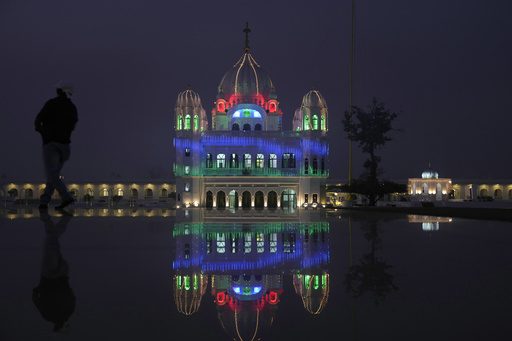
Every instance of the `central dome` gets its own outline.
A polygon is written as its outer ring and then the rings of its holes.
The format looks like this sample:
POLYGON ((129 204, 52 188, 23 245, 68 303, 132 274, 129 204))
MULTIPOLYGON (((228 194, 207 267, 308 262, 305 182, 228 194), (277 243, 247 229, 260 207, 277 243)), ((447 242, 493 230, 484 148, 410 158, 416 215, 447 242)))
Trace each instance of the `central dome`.
POLYGON ((274 86, 270 77, 256 62, 250 54, 246 51, 242 56, 238 62, 225 74, 220 83, 218 89, 218 98, 223 98, 228 100, 233 96, 244 98, 258 97, 262 96, 266 100, 270 99, 270 95, 274 93, 274 86))

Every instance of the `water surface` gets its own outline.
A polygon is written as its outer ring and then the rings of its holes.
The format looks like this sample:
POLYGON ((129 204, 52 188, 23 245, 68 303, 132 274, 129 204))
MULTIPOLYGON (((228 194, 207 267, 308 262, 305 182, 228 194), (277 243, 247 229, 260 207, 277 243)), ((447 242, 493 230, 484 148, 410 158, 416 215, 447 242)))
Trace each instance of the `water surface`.
POLYGON ((299 210, 290 214, 274 212, 207 212, 197 209, 175 213, 157 208, 151 210, 70 211, 74 216, 69 218, 50 209, 48 217, 36 211, 2 211, 0 219, 0 316, 0 339, 5 340, 54 340, 57 336, 72 340, 170 340, 174 339, 203 340, 230 340, 236 337, 248 340, 255 336, 265 340, 285 340, 338 339, 356 340, 507 339, 507 324, 512 298, 509 292, 512 282, 510 267, 512 227, 511 223, 379 214, 347 214, 342 211, 332 212, 299 210), (34 298, 34 288, 53 286, 59 294, 45 302, 34 298), (55 316, 67 319, 65 333, 53 333, 55 316), (191 279, 188 291, 177 285, 180 278, 182 284, 191 279), (41 284, 41 277, 58 279, 41 284), (312 287, 306 288, 306 277, 312 287))

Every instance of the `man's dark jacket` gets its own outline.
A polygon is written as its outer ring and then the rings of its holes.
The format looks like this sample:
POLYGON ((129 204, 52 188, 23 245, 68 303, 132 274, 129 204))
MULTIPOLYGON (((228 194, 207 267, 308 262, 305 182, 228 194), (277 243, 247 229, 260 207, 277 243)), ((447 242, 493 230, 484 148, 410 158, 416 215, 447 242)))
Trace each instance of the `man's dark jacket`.
POLYGON ((70 99, 60 94, 58 97, 48 100, 35 119, 35 130, 42 134, 43 144, 46 144, 50 142, 56 142, 64 144, 68 144, 71 142, 70 138, 71 134, 74 129, 78 119, 76 106, 72 103, 70 99))

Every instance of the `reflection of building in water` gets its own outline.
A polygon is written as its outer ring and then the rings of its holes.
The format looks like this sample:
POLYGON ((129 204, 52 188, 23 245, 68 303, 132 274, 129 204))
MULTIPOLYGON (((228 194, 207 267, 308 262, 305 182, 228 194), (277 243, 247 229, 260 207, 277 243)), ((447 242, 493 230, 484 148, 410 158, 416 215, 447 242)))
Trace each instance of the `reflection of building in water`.
MULTIPOLYGON (((325 182, 328 175, 328 112, 326 102, 320 92, 314 89, 303 96, 301 105, 295 112, 292 131, 283 131, 282 113, 274 85, 269 75, 258 65, 249 52, 248 40, 246 40, 245 52, 237 63, 224 74, 217 89, 215 105, 211 112, 211 131, 208 126, 208 120, 199 95, 190 89, 179 94, 175 108, 175 125, 176 137, 174 141, 176 156, 174 167, 176 182, 177 204, 195 205, 218 209, 231 208, 261 208, 296 207, 305 203, 325 204, 325 182)), ((249 33, 248 27, 244 32, 249 33)))
POLYGON ((192 314, 198 310, 210 277, 212 300, 217 307, 219 321, 228 335, 237 340, 256 340, 269 330, 277 315, 278 305, 285 303, 281 301, 286 275, 291 278, 296 292, 302 299, 305 309, 312 314, 319 314, 327 303, 329 292, 329 277, 328 273, 329 253, 329 223, 313 219, 305 219, 304 215, 294 214, 270 218, 266 215, 258 218, 251 215, 245 218, 229 219, 218 219, 216 215, 201 215, 196 213, 204 210, 193 210, 192 216, 184 215, 186 221, 176 222, 173 233, 176 242, 174 266, 176 274, 174 281, 175 300, 178 310, 184 314, 192 314))
POLYGON ((409 215, 409 222, 412 223, 421 223, 422 225, 422 229, 425 231, 430 231, 430 232, 439 230, 440 223, 451 223, 453 219, 450 217, 422 216, 424 215, 409 215))

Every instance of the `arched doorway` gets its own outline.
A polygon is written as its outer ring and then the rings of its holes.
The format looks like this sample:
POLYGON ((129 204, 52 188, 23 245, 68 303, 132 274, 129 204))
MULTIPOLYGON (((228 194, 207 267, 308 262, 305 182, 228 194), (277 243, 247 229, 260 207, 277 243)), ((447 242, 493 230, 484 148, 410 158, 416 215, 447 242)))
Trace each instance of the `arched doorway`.
POLYGON ((296 203, 296 192, 290 189, 287 189, 282 192, 281 197, 281 207, 284 209, 292 209, 296 208, 297 204, 296 203))
POLYGON ((242 195, 242 208, 245 209, 250 209, 251 207, 251 193, 248 191, 244 191, 242 195))
POLYGON ((225 209, 226 207, 226 196, 224 191, 219 191, 218 193, 217 191, 216 202, 217 209, 225 209))
POLYGON ((438 183, 436 186, 436 201, 441 201, 442 199, 442 188, 441 184, 438 183))
POLYGON ((481 189, 480 193, 480 197, 482 198, 490 196, 489 195, 489 194, 488 190, 484 188, 485 189, 481 189))
POLYGON ((232 209, 237 209, 239 206, 239 201, 238 194, 235 190, 231 190, 229 194, 229 208, 232 209))
POLYGON ((263 209, 264 207, 264 196, 262 191, 257 191, 255 194, 255 208, 259 209, 263 209))
POLYGON ((268 193, 267 204, 267 208, 277 208, 277 194, 275 191, 271 191, 268 193))
POLYGON ((206 196, 206 200, 205 207, 210 209, 213 208, 213 195, 211 191, 207 191, 206 196))

